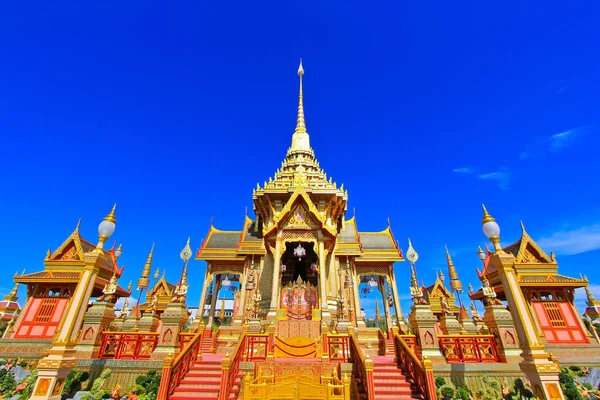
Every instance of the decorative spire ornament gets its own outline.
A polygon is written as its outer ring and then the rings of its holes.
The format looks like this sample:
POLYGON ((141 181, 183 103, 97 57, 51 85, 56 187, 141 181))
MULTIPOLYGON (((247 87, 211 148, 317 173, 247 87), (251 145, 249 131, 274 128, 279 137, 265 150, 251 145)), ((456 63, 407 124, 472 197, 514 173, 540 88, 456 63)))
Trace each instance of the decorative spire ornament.
POLYGON ((107 216, 103 220, 98 227, 98 241, 97 245, 95 249, 96 252, 102 252, 105 241, 114 233, 116 226, 116 219, 115 214, 116 208, 116 204, 114 204, 113 208, 107 216))
POLYGON ((489 214, 484 204, 482 204, 482 208, 484 214, 482 222, 482 228, 485 234, 488 238, 494 245, 495 253, 502 253, 503 251, 500 245, 500 228, 498 224, 494 218, 489 214))
POLYGON ((410 291, 414 304, 424 304, 423 293, 421 289, 418 284, 416 273, 416 268, 415 264, 419 257, 418 254, 413 247, 409 237, 408 242, 409 246, 406 252, 406 258, 410 261, 411 276, 411 280, 410 291))
POLYGON ((303 85, 302 78, 304 74, 304 70, 302 64, 302 60, 300 60, 300 64, 298 70, 298 74, 300 82, 297 118, 296 127, 292 138, 292 142, 291 151, 311 151, 309 140, 309 136, 307 132, 306 127, 304 112, 303 99, 303 85))
POLYGON ((462 301, 460 295, 463 291, 462 283, 459 279, 457 272, 452 260, 447 245, 446 248, 446 255, 448 267, 448 273, 450 281, 450 287, 451 291, 455 292, 458 298, 460 307, 462 310, 462 301))
POLYGON ((188 262, 192 255, 192 250, 190 246, 190 238, 189 236, 187 242, 182 252, 181 250, 180 257, 183 262, 182 271, 180 279, 178 284, 175 289, 175 296, 174 300, 177 302, 184 303, 186 299, 186 297, 188 290, 188 282, 187 278, 188 266, 188 262))
POLYGON ((149 278, 151 270, 153 255, 154 248, 155 244, 153 243, 151 250, 148 256, 137 285, 137 290, 139 290, 148 289, 149 285, 149 278))
MULTIPOLYGON (((9 294, 4 297, 4 300, 8 302, 16 302, 18 299, 17 292, 18 294, 19 283, 15 283, 14 287, 13 288, 9 293, 9 294)), ((15 280, 18 276, 18 272, 15 272, 14 278, 15 280)))

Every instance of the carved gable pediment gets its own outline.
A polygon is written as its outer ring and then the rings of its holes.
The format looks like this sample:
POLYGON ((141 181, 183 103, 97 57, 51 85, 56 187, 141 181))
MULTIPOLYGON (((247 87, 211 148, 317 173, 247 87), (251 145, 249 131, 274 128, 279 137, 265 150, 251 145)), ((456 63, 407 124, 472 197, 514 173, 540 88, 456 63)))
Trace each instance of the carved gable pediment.
POLYGON ((517 259, 517 263, 524 264, 546 264, 551 262, 548 256, 541 252, 541 249, 533 243, 532 242, 528 242, 523 245, 518 254, 517 259))
POLYGON ((306 229, 310 230, 319 229, 320 225, 311 214, 303 203, 304 202, 299 202, 291 211, 284 222, 282 222, 281 227, 289 229, 306 229))
POLYGON ((156 294, 160 300, 161 297, 169 297, 169 299, 172 295, 172 292, 163 275, 160 280, 156 283, 155 287, 151 290, 149 294, 150 296, 148 297, 152 297, 156 294))
POLYGON ((57 261, 82 261, 84 252, 79 241, 72 234, 57 250, 52 253, 48 260, 57 261))

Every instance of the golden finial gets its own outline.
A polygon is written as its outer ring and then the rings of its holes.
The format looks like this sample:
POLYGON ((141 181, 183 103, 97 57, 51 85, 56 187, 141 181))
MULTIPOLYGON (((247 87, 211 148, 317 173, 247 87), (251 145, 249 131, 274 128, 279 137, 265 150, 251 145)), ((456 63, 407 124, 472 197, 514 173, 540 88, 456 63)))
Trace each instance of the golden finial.
POLYGON ((478 254, 479 258, 483 261, 485 260, 485 255, 483 254, 485 254, 482 248, 480 247, 482 246, 478 246, 478 254), (481 256, 484 255, 483 257, 481 256))
POLYGON ((520 225, 523 233, 525 233, 526 232, 524 224, 522 220, 520 220, 520 225))
POLYGON ((443 284, 445 281, 445 274, 444 276, 443 271, 439 271, 439 279, 443 284))
POLYGON ((116 212, 116 204, 115 202, 111 211, 104 219, 104 221, 109 221, 113 223, 116 223, 115 210, 116 212))
POLYGON ((484 224, 488 222, 492 222, 496 220, 488 213, 488 212, 484 204, 482 204, 482 208, 484 213, 484 218, 483 216, 482 224, 484 224))
POLYGON ((113 208, 107 216, 103 220, 98 227, 98 243, 95 249, 96 252, 102 252, 105 241, 113 234, 116 227, 116 219, 115 214, 116 208, 116 204, 114 204, 113 208))
POLYGON ((83 218, 79 218, 79 219, 76 226, 75 231, 77 231, 78 233, 79 230, 82 219, 83 218))
POLYGON ((147 258, 147 260, 140 277, 138 281, 137 288, 139 290, 143 289, 147 289, 149 285, 149 279, 151 268, 152 261, 153 257, 154 246, 155 244, 153 243, 151 250, 147 258))
MULTIPOLYGON (((9 294, 4 297, 4 300, 10 302, 16 302, 18 299, 17 295, 19 286, 19 283, 15 283, 14 287, 13 288, 9 293, 9 294)), ((16 272, 14 278, 16 279, 18 275, 18 272, 16 272)))
POLYGON ((300 64, 298 70, 298 74, 300 82, 299 95, 298 112, 297 119, 297 123, 295 132, 306 132, 305 119, 304 119, 303 96, 302 77, 304 74, 304 70, 302 64, 302 60, 300 60, 300 64))
POLYGON ((52 249, 48 248, 46 256, 46 259, 49 259, 50 258, 52 253, 51 254, 51 250, 52 249))
POLYGON ((600 302, 596 300, 595 296, 592 293, 588 286, 587 287, 586 285, 585 290, 587 296, 587 300, 586 304, 590 307, 599 306, 600 304, 600 302))
POLYGON ((446 247, 446 254, 448 267, 448 271, 450 280, 450 286, 451 290, 456 291, 462 291, 462 283, 459 279, 455 266, 454 267, 447 245, 446 247))

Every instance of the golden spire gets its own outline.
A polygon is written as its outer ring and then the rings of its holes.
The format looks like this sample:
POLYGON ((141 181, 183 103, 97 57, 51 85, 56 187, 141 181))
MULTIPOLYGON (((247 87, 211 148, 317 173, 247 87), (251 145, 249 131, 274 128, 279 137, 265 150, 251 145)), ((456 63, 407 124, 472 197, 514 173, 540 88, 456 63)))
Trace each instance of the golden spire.
POLYGON ((381 321, 380 309, 379 308, 378 300, 376 300, 375 317, 376 321, 381 321))
POLYGON ((104 220, 106 221, 110 221, 111 222, 116 223, 115 213, 116 209, 116 204, 115 202, 111 211, 104 220))
MULTIPOLYGON (((8 295, 7 294, 4 298, 5 301, 10 302, 16 302, 18 299, 17 295, 18 291, 19 283, 15 283, 15 285, 8 295)), ((16 272, 14 276, 15 280, 18 276, 18 272, 16 272)))
POLYGON ((482 248, 480 247, 482 246, 478 246, 478 255, 479 257, 482 261, 483 263, 485 260, 485 255, 484 257, 480 256, 485 253, 484 252, 482 248))
POLYGON ((488 212, 484 204, 482 204, 482 208, 484 213, 484 217, 482 221, 482 224, 484 224, 488 222, 495 222, 495 220, 488 212))
POLYGON ((455 266, 454 267, 447 245, 446 247, 446 255, 448 267, 448 272, 450 280, 450 287, 452 291, 459 291, 459 292, 463 290, 462 286, 462 282, 459 279, 455 266))
POLYGON ((300 61, 300 65, 298 69, 298 75, 300 79, 300 85, 298 107, 297 121, 296 126, 294 133, 292 137, 292 143, 291 150, 294 151, 298 150, 305 151, 311 151, 309 136, 306 129, 305 119, 304 114, 303 97, 302 78, 304 74, 304 70, 302 65, 302 61, 300 61))
POLYGON ((148 256, 147 260, 140 277, 138 281, 137 288, 139 290, 143 289, 147 289, 149 285, 149 278, 150 274, 153 255, 154 247, 154 242, 151 249, 151 250, 148 256))
POLYGON ((299 98, 298 107, 297 122, 295 132, 306 132, 306 129, 304 116, 303 99, 303 95, 302 78, 304 71, 302 64, 302 59, 300 59, 300 64, 298 69, 299 83, 299 98))
POLYGON ((596 299, 592 293, 588 286, 587 287, 586 285, 585 290, 587 296, 587 300, 586 304, 591 307, 600 305, 600 302, 596 300, 596 299))

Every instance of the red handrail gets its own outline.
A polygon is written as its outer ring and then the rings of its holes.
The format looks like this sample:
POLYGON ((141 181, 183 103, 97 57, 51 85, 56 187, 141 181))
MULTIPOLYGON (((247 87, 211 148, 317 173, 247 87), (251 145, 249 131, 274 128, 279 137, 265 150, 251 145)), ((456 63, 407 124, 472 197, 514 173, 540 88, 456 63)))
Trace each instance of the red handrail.
POLYGON ((243 358, 246 348, 246 333, 243 332, 234 350, 231 358, 227 355, 221 361, 222 365, 221 380, 218 400, 225 400, 228 398, 234 383, 235 377, 238 373, 239 369, 239 365, 243 358))
POLYGON ((99 355, 99 358, 108 359, 149 359, 154 351, 158 343, 158 332, 117 332, 105 331, 101 333, 102 339, 99 355))
POLYGON ((440 348, 448 363, 483 363, 481 362, 492 363, 499 362, 499 357, 496 345, 494 335, 438 335, 440 348))
POLYGON ((422 363, 399 334, 394 334, 394 337, 396 356, 398 364, 402 366, 406 375, 411 378, 415 385, 425 397, 426 400, 436 400, 435 382, 433 376, 433 368, 431 360, 424 358, 422 363))
POLYGON ((350 353, 353 361, 357 367, 357 372, 365 390, 366 400, 374 400, 374 392, 373 369, 373 361, 367 356, 365 357, 360 349, 359 344, 354 334, 350 334, 350 353))
POLYGON ((162 376, 157 396, 157 400, 166 400, 174 391, 184 377, 201 354, 201 339, 203 334, 203 330, 199 330, 180 352, 174 360, 169 354, 163 362, 162 376))

